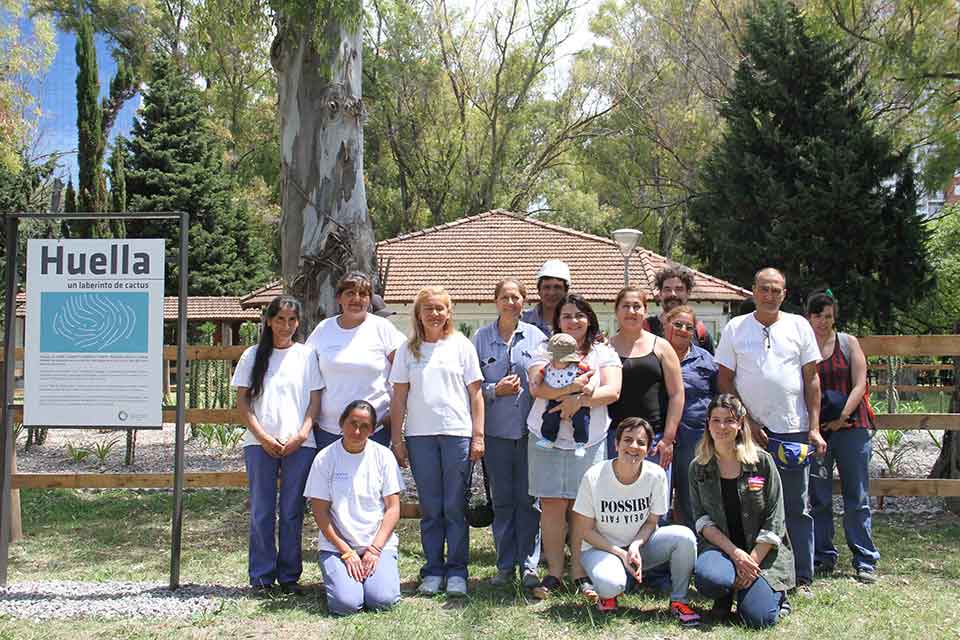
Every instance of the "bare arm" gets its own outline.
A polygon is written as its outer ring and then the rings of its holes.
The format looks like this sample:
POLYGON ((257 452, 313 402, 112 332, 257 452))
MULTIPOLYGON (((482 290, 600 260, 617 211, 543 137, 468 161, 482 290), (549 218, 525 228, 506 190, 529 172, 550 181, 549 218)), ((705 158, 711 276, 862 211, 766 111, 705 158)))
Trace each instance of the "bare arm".
POLYGON ((406 413, 407 399, 410 387, 410 383, 394 383, 390 406, 391 424, 391 438, 393 451, 399 465, 405 469, 408 465, 407 454, 403 438, 406 413))
POLYGON ((478 380, 467 385, 468 394, 470 402, 472 427, 472 434, 469 455, 470 461, 477 461, 482 458, 485 450, 484 435, 484 414, 485 408, 481 385, 481 381, 478 380))
POLYGON ((849 336, 851 376, 853 385, 847 401, 841 414, 841 418, 845 421, 850 416, 856 412, 866 392, 867 384, 867 365, 865 355, 858 341, 854 336, 849 336))
POLYGON ((545 364, 535 364, 528 369, 528 380, 530 395, 535 398, 541 398, 549 400, 553 400, 581 392, 586 388, 593 373, 592 371, 584 374, 577 378, 570 384, 560 388, 553 388, 545 384, 543 378, 543 371, 545 364))
POLYGON ((804 396, 809 418, 809 441, 816 449, 817 456, 825 456, 827 445, 820 433, 820 412, 821 386, 816 363, 812 362, 803 365, 802 370, 804 385, 804 396))
POLYGON ((385 509, 382 521, 378 530, 372 542, 378 549, 382 549, 394 531, 399 520, 400 516, 400 498, 399 493, 386 496, 383 498, 385 509))
POLYGON ((282 446, 276 439, 265 431, 259 421, 252 408, 249 392, 249 388, 241 386, 237 388, 237 407, 241 415, 241 420, 246 428, 256 439, 267 454, 273 457, 280 457, 282 446))
POLYGON ((290 455, 299 449, 309 436, 312 430, 316 417, 319 413, 321 404, 322 390, 318 389, 310 391, 310 402, 305 413, 304 419, 296 435, 288 440, 283 446, 281 452, 282 456, 290 455))

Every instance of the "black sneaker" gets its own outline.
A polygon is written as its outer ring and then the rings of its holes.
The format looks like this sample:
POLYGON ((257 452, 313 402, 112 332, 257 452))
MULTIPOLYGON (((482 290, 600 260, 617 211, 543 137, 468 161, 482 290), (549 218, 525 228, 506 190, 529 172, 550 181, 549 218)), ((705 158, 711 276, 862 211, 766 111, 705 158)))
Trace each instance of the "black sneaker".
POLYGON ((280 583, 280 589, 282 593, 290 595, 301 596, 305 595, 305 592, 299 584, 295 582, 288 583, 280 583))
POLYGON ((856 579, 860 582, 866 584, 873 584, 877 582, 878 578, 875 571, 865 568, 861 568, 856 571, 856 579))
POLYGON ((827 562, 816 562, 814 565, 814 575, 822 577, 827 577, 833 575, 835 571, 835 563, 827 562))

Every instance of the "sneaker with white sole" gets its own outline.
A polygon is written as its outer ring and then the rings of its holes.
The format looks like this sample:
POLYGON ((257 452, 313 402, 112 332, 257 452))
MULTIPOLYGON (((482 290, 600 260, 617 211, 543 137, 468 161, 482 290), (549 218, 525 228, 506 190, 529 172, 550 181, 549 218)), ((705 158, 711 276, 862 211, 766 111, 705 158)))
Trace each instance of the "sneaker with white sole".
POLYGON ((458 576, 452 576, 447 579, 446 594, 451 597, 465 597, 467 594, 467 582, 465 578, 458 576))
POLYGON ((435 595, 441 591, 443 587, 443 577, 439 576, 425 576, 418 587, 417 592, 422 595, 426 595, 431 596, 435 595))

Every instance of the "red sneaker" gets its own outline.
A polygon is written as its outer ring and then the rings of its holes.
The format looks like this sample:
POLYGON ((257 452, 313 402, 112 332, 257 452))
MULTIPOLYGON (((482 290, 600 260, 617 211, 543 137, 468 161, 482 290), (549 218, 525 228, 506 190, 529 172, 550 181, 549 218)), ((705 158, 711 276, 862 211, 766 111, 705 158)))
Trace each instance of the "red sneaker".
POLYGON ((599 613, 614 613, 618 610, 617 599, 615 596, 610 598, 600 598, 596 605, 599 613))
POLYGON ((682 627, 695 627, 699 625, 701 621, 701 616, 687 604, 679 601, 673 601, 670 606, 671 612, 674 617, 682 627))

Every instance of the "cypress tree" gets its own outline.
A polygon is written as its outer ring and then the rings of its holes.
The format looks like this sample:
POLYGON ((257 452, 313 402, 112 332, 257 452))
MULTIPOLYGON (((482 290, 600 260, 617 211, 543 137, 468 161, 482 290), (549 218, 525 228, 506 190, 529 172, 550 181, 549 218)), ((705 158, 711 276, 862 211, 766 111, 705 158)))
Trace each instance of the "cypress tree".
MULTIPOLYGON (((102 125, 102 112, 100 107, 98 69, 92 22, 89 14, 83 13, 78 23, 75 53, 78 70, 76 81, 77 97, 78 157, 79 174, 78 179, 78 208, 85 212, 99 212, 104 210, 104 182, 102 171, 104 148, 104 139, 102 125)), ((78 237, 110 237, 109 226, 106 222, 76 221, 71 226, 78 237)))
POLYGON ((77 203, 76 192, 72 183, 72 178, 69 180, 65 190, 64 201, 64 207, 63 209, 64 213, 75 213, 77 210, 77 203))
MULTIPOLYGON (((115 138, 114 146, 109 161, 110 193, 110 212, 121 213, 127 211, 127 199, 125 166, 126 142, 122 135, 115 138)), ((114 220, 111 225, 114 237, 122 238, 126 236, 124 220, 114 220)))
MULTIPOLYGON (((207 122, 201 94, 188 77, 166 57, 158 56, 153 64, 152 80, 144 96, 143 106, 134 123, 125 175, 129 210, 148 212, 186 211, 190 214, 189 247, 189 291, 191 295, 239 295, 261 285, 270 278, 269 253, 263 232, 250 212, 240 204, 223 164, 223 154, 207 122)), ((129 221, 126 228, 129 237, 160 237, 168 239, 168 251, 176 252, 179 247, 178 224, 171 221, 129 221)), ((176 294, 177 265, 167 280, 168 294, 176 294)))
POLYGON ((830 286, 839 298, 844 318, 871 322, 874 329, 889 329, 896 310, 908 307, 930 286, 923 225, 917 210, 913 168, 906 150, 895 150, 890 139, 878 133, 868 119, 868 104, 855 59, 835 42, 809 31, 798 8, 781 0, 763 0, 749 22, 743 48, 746 54, 735 75, 735 84, 721 111, 728 127, 702 169, 703 194, 692 203, 685 244, 708 271, 749 287, 756 269, 769 265, 782 269, 787 276, 787 308, 799 309, 806 295, 819 286, 830 286))

